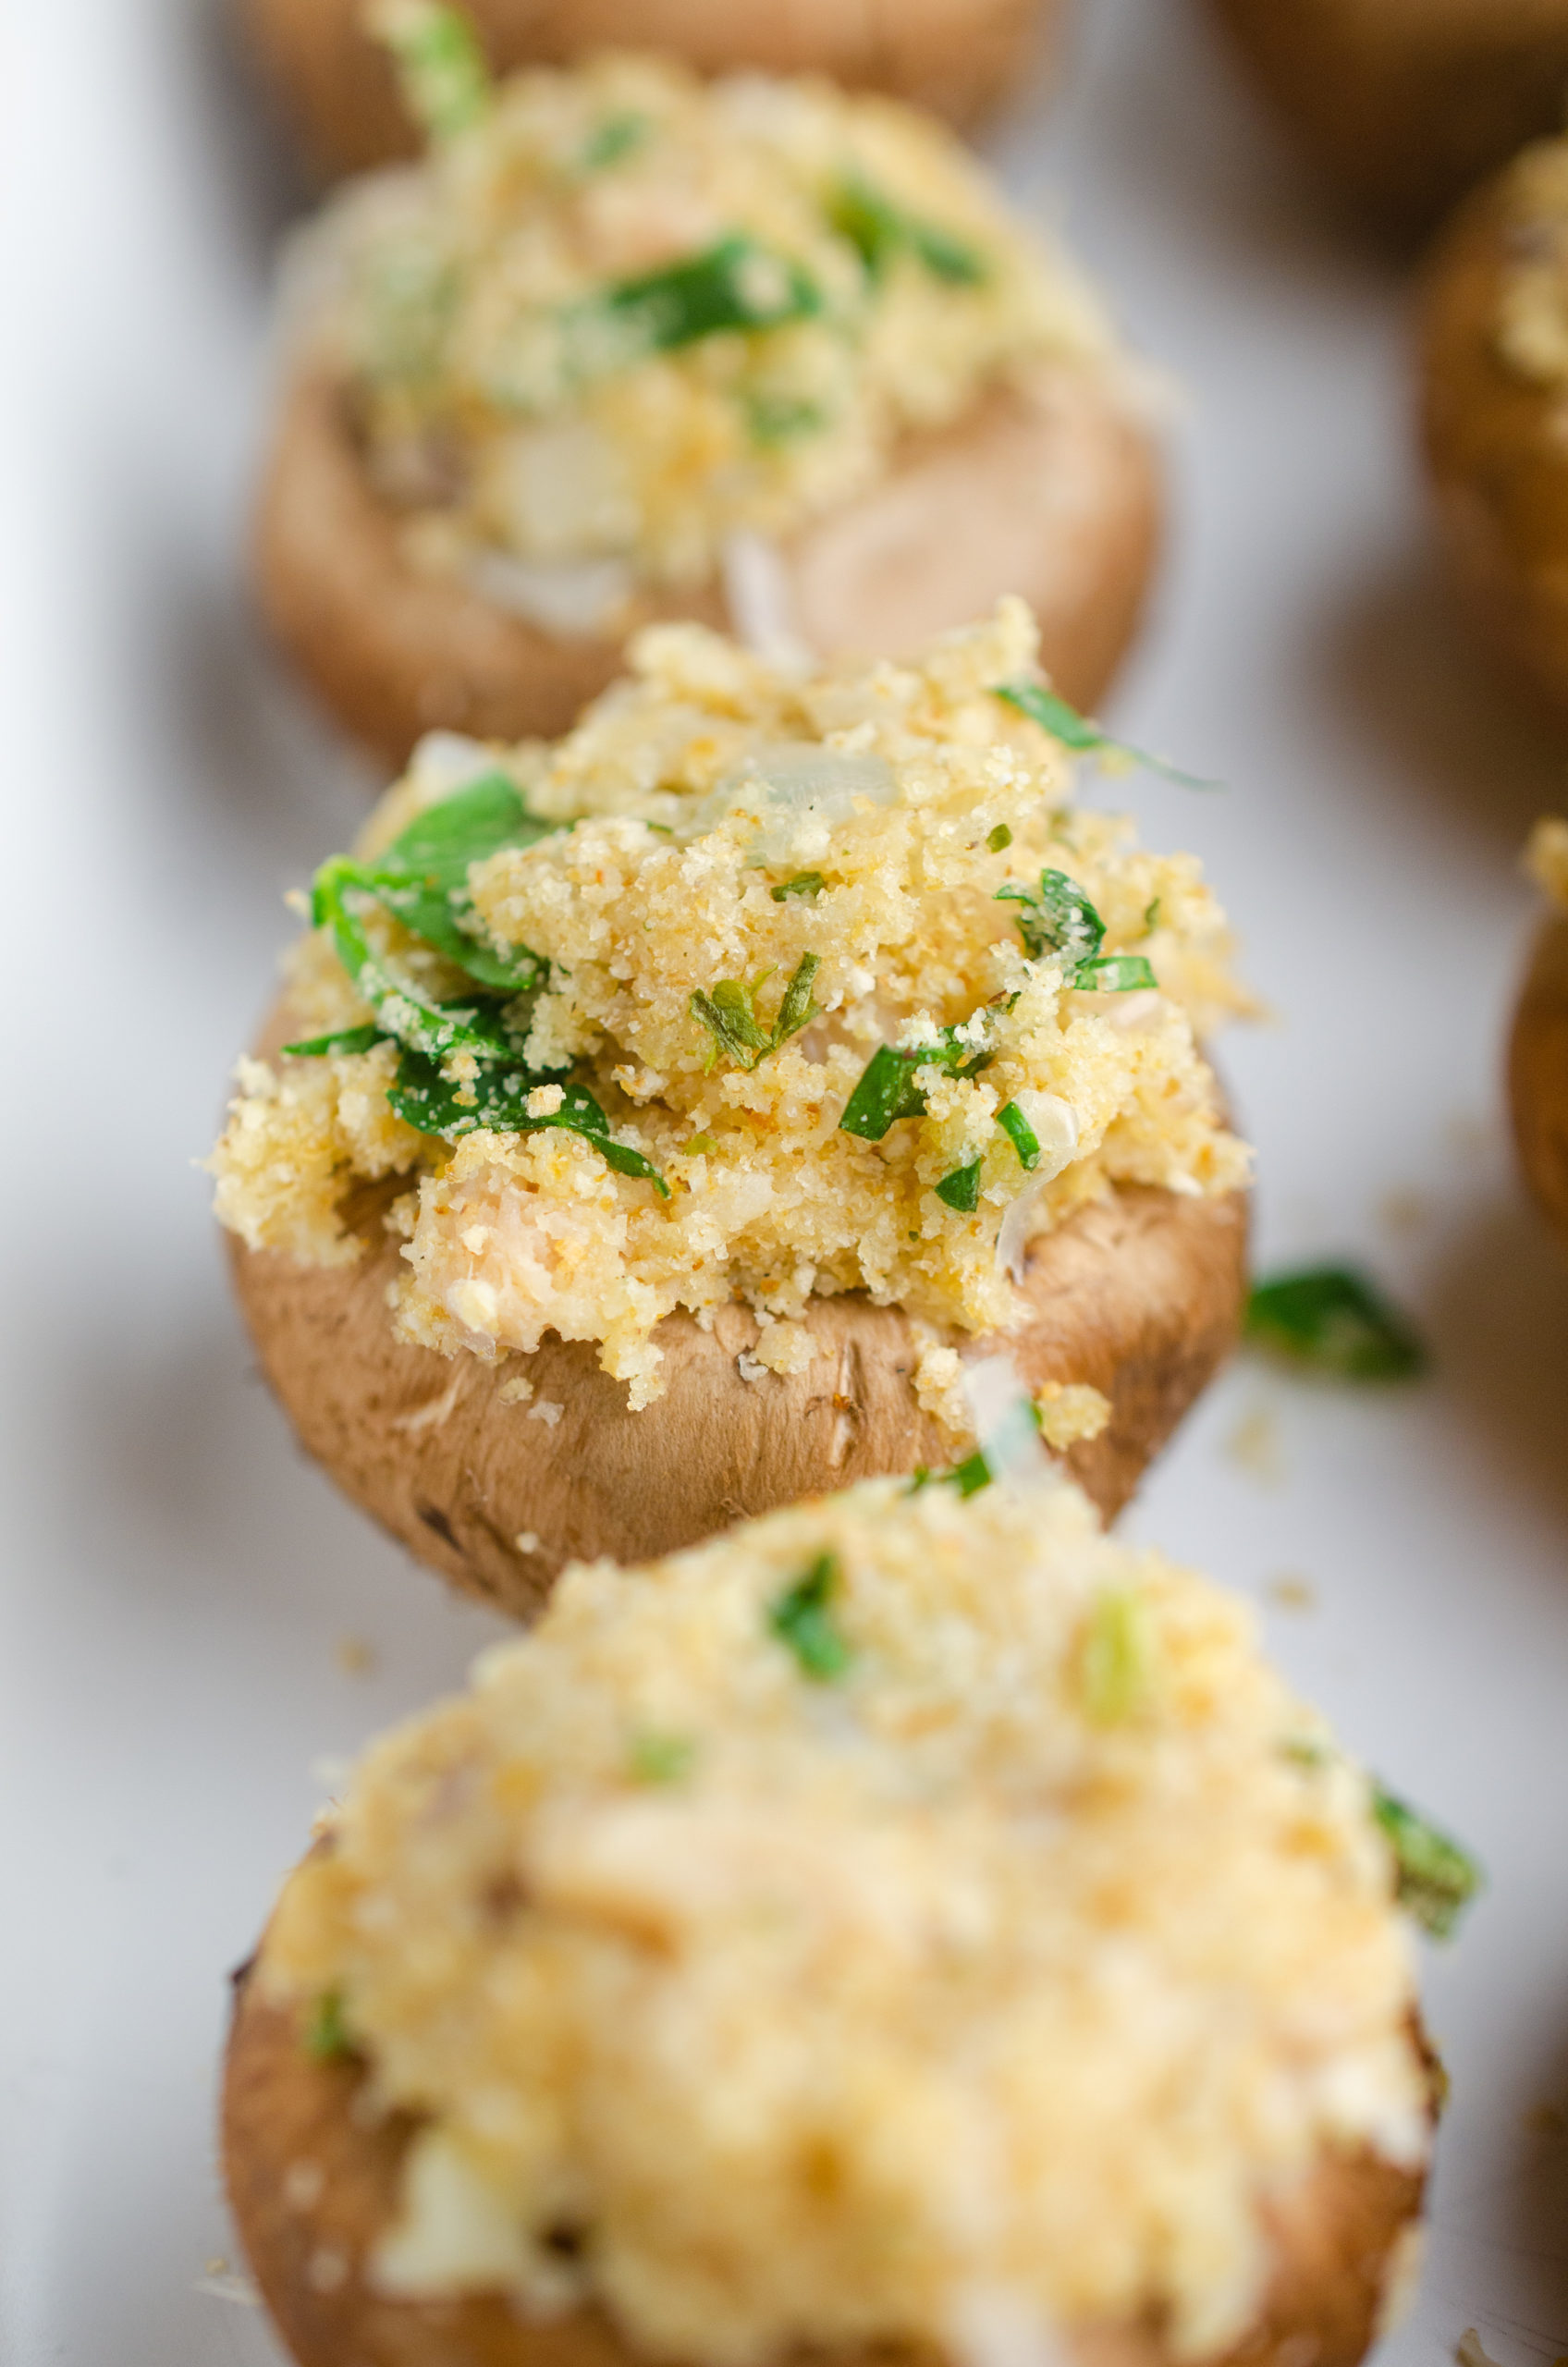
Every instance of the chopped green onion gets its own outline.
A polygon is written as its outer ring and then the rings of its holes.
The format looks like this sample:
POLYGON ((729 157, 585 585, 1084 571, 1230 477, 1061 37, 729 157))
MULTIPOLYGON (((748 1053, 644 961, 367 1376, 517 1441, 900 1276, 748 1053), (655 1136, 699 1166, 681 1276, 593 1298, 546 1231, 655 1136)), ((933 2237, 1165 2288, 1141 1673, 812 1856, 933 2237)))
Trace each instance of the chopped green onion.
POLYGON ((1152 934, 1158 924, 1158 919, 1162 900, 1157 895, 1145 908, 1144 921, 1145 934, 1152 934))
POLYGON ((1021 1163, 1026 1171, 1032 1171, 1038 1163, 1041 1153, 1041 1147, 1037 1137, 1016 1101, 1011 1101, 997 1112, 997 1123, 1008 1135, 1014 1147, 1021 1163))
POLYGON ((829 1682, 843 1674, 852 1659, 852 1650, 831 1622, 831 1604, 841 1585, 841 1573, 836 1555, 825 1551, 815 1560, 805 1576, 776 1599, 768 1613, 769 1629, 793 1654, 803 1674, 815 1682, 829 1682))
POLYGON ((1004 823, 997 826, 987 836, 986 843, 989 852, 998 852, 1004 851, 1012 842, 1012 834, 1009 826, 1004 823))
POLYGON ((1425 1346, 1408 1321, 1366 1279, 1349 1268, 1329 1266, 1283 1273, 1255 1284, 1248 1301, 1244 1330, 1247 1340, 1280 1352, 1299 1364, 1341 1378, 1359 1380, 1403 1380, 1421 1374, 1429 1363, 1425 1346))
POLYGON ((970 1162, 951 1171, 935 1185, 936 1195, 948 1206, 960 1213, 974 1213, 978 1208, 983 1160, 977 1157, 970 1162))
POLYGON ((815 1012, 811 992, 820 958, 809 952, 802 956, 786 988, 771 1030, 764 1028, 754 1011, 754 996, 769 973, 764 971, 755 981, 719 980, 709 992, 694 989, 688 1004, 693 1017, 707 1028, 714 1040, 707 1065, 711 1069, 722 1052, 747 1073, 807 1024, 815 1012))
POLYGON ((1139 1594, 1109 1588, 1098 1595, 1090 1613, 1081 1649, 1079 1676, 1084 1712, 1093 1723, 1104 1726, 1124 1722, 1139 1705, 1148 1687, 1152 1648, 1145 1606, 1139 1594))
POLYGON ((824 875, 817 871, 803 871, 793 876, 789 879, 771 888, 770 894, 772 901, 781 903, 792 896, 816 896, 825 887, 824 875))
POLYGON ((845 178, 833 193, 827 211, 833 228, 857 249, 869 277, 878 279, 900 254, 910 254, 936 277, 954 286, 980 286, 988 275, 978 251, 937 225, 909 213, 859 175, 845 178))
POLYGON ((334 1988, 324 1992, 313 2000, 307 2013, 301 2035, 305 2053, 312 2062, 323 2064, 345 2058, 354 2051, 344 2022, 341 1992, 334 1988))
POLYGON ((696 1744, 689 1737, 670 1733, 644 1731, 633 1736, 628 1753, 628 1770, 634 1781, 648 1784, 666 1784, 680 1781, 691 1770, 696 1756, 696 1744))
POLYGON ((1437 1938, 1450 1937, 1461 1914, 1480 1886, 1482 1878, 1478 1865, 1454 1841, 1376 1782, 1372 1789, 1373 1816, 1391 1844, 1396 1863, 1398 1899, 1428 1933, 1437 1938))
POLYGON ((692 1135, 684 1147, 684 1155, 690 1157, 715 1153, 717 1147, 715 1137, 705 1133, 699 1133, 692 1135))
POLYGON ((1215 789, 1219 783, 1179 769, 1149 753, 1112 739, 1060 696, 1041 683, 1021 681, 994 685, 992 694, 1029 718, 1072 752, 1121 755, 1179 784, 1194 789, 1215 789))
POLYGON ((900 1119, 925 1114, 925 1092, 913 1081, 917 1071, 927 1066, 962 1078, 973 1077, 986 1066, 995 1055, 986 1048, 975 1052, 955 1026, 943 1029, 936 1045, 901 1049, 883 1045, 875 1052, 853 1089, 839 1122, 839 1129, 873 1142, 882 1139, 892 1124, 900 1119))
POLYGON ((471 128, 486 112, 493 93, 489 67, 472 25, 462 12, 432 0, 386 0, 371 14, 372 28, 392 53, 405 104, 422 129, 434 141, 447 142, 471 128))

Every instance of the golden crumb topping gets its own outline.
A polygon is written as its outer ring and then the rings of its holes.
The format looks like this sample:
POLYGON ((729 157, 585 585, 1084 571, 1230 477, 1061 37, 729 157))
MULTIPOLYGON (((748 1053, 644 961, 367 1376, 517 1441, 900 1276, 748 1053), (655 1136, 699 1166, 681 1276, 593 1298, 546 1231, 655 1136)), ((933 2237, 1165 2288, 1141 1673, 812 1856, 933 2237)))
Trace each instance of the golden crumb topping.
POLYGON ((786 1370, 813 1354, 799 1320, 812 1295, 858 1289, 940 1330, 1004 1331, 1024 1312, 1013 1279, 1028 1240, 1120 1184, 1214 1195, 1241 1187, 1248 1171, 1194 1034, 1245 1002, 1231 976, 1225 920, 1191 856, 1145 853, 1124 821, 1074 806, 1062 744, 1011 701, 1051 701, 1031 675, 1035 629, 1022 602, 1005 602, 991 623, 940 641, 920 664, 799 675, 691 626, 658 629, 635 645, 632 679, 606 694, 561 742, 503 753, 436 737, 374 818, 357 855, 325 865, 316 883, 317 928, 290 957, 288 1028, 311 1053, 248 1064, 214 1158, 219 1217, 250 1244, 325 1264, 358 1253, 342 1202, 358 1182, 407 1177, 391 1213, 406 1265, 394 1315, 399 1336, 450 1353, 531 1353, 546 1332, 592 1341, 639 1406, 659 1393, 659 1319, 742 1297, 771 1321, 763 1361, 786 1370))
POLYGON ((484 1657, 471 1690, 391 1734, 359 1766, 319 1852, 289 1882, 261 1958, 267 1993, 301 2002, 304 2031, 362 2054, 372 2099, 421 2116, 374 2275, 403 2296, 501 2288, 530 2311, 598 2302, 645 2355, 743 2367, 802 2344, 839 2349, 894 2337, 985 2360, 992 2322, 1045 2357, 1051 2326, 1158 2316, 1180 2358, 1227 2349, 1255 2316, 1269 2266, 1265 2203, 1341 2150, 1415 2165, 1427 2152, 1426 2078, 1412 2042, 1413 1969, 1366 1783, 1260 1656, 1249 1613, 1200 1576, 1105 1536, 1075 1489, 992 1487, 965 1503, 951 1486, 880 1482, 773 1515, 645 1569, 575 1565, 533 1634, 484 1657))
POLYGON ((1533 144, 1511 167, 1504 185, 1508 219, 1508 250, 1498 302, 1495 344, 1500 357, 1515 374, 1550 390, 1568 384, 1568 139, 1533 144))
POLYGON ((1109 366, 1116 349, 1096 303, 1055 248, 1011 214, 964 146, 938 124, 888 99, 751 76, 706 83, 673 60, 611 55, 568 70, 531 70, 482 95, 418 167, 373 178, 337 201, 312 239, 311 341, 353 388, 364 449, 378 485, 408 513, 408 548, 421 565, 461 570, 487 595, 564 630, 606 629, 637 583, 692 586, 716 577, 735 535, 781 539, 883 478, 906 437, 956 422, 987 388, 1026 383, 1043 366, 1109 366))
POLYGON ((1568 820, 1557 817, 1543 817, 1533 827, 1526 852, 1526 863, 1531 875, 1558 906, 1568 911, 1568 820))

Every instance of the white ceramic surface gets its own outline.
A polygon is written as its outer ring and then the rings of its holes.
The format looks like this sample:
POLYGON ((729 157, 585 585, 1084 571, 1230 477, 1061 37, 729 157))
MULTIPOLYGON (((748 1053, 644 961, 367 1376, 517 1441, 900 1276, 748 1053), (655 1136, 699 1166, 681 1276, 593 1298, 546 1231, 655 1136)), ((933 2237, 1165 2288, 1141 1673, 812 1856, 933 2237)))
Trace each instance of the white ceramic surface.
MULTIPOLYGON (((296 701, 249 622, 236 556, 262 415, 268 258, 291 192, 210 0, 6 0, 0 87, 0 639, 5 792, 5 1576, 0 1589, 0 2361, 21 2367, 255 2367, 276 2357, 258 2312, 226 2295, 233 2249, 214 2180, 210 2116, 226 1986, 328 1779, 319 1765, 456 1680, 493 1624, 451 1604, 304 1466, 247 1363, 194 1171, 288 923, 277 899, 351 828, 364 778, 296 701)), ((1527 821, 1563 792, 1564 751, 1512 711, 1453 635, 1430 585, 1409 448, 1402 280, 1327 222, 1278 155, 1184 0, 1084 0, 1082 37, 1057 105, 1026 101, 993 143, 1017 190, 1065 215, 1138 337, 1180 380, 1176 533, 1157 619, 1114 708, 1121 727, 1232 784, 1213 797, 1138 782, 1130 793, 1154 839, 1200 850, 1229 901, 1276 1024, 1234 1038, 1224 1059, 1261 1159, 1264 1260, 1349 1251, 1403 1292, 1436 1343, 1437 1377, 1390 1396, 1306 1388, 1243 1362, 1208 1398, 1145 1492, 1134 1525, 1258 1599, 1279 1655, 1373 1763, 1478 1847, 1492 1881, 1458 1946, 1429 1958, 1429 2017, 1453 2076, 1419 2310, 1381 2355, 1384 2367, 1443 2361, 1471 2324, 1505 2367, 1568 2352, 1568 2141, 1544 2108, 1568 2101, 1568 1277, 1520 1199, 1501 1136, 1499 1048, 1531 902, 1516 863, 1527 821)))

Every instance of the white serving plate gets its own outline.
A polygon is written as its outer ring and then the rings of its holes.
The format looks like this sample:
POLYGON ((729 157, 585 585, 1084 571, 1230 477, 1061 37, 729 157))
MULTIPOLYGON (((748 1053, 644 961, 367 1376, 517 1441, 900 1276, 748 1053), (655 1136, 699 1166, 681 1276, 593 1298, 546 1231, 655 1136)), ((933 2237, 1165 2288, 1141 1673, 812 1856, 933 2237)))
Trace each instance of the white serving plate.
MULTIPOLYGON (((0 87, 0 473, 6 986, 6 1566, 0 1616, 0 2359, 16 2367, 256 2367, 279 2356, 239 2289, 214 2170, 211 2116, 226 1987, 330 1776, 319 1764, 457 1681, 495 1623, 450 1602, 303 1465, 248 1363, 194 1171, 285 933, 279 896, 353 828, 366 778, 297 703, 249 622, 236 555, 264 403, 267 270, 289 187, 209 0, 16 0, 0 87)), ((1114 708, 1122 730, 1231 783, 1210 797, 1142 781, 1096 792, 1136 806, 1153 840, 1196 847, 1226 896, 1277 1024, 1232 1037, 1223 1060, 1260 1158, 1263 1260, 1351 1252, 1403 1292, 1436 1343, 1437 1377, 1393 1395, 1306 1388, 1242 1362, 1211 1394, 1145 1490, 1133 1524, 1258 1600, 1273 1647, 1373 1765, 1477 1846, 1491 1883, 1459 1944, 1429 1956, 1428 2014, 1452 2076, 1421 2299, 1382 2367, 1427 2367, 1472 2324, 1504 2367, 1568 2351, 1568 1277, 1520 1197, 1501 1133, 1500 1046, 1532 901, 1516 860, 1529 819, 1562 794, 1564 750, 1514 714, 1452 634, 1431 587, 1410 448, 1403 284, 1322 217, 1180 0, 1090 0, 1063 96, 1027 101, 992 144, 1017 190, 1064 217, 1141 342, 1179 382, 1174 538, 1158 616, 1114 708), (1280 1576, 1310 1582, 1310 1609, 1269 1592, 1280 1576)))

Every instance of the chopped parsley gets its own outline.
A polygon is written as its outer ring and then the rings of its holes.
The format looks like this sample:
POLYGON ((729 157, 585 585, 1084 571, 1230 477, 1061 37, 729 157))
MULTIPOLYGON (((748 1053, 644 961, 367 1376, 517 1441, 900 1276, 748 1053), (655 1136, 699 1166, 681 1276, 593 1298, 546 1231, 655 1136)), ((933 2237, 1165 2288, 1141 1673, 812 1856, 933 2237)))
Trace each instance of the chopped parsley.
POLYGON ((1181 785, 1195 789, 1218 788, 1218 782, 1182 771, 1147 752, 1113 739, 1044 684, 1027 681, 1015 681, 993 686, 993 694, 1035 723, 1073 753, 1109 754, 1128 759, 1181 785))
POLYGON ((493 89, 489 68, 474 31, 463 12, 430 0, 386 0, 371 18, 374 31, 392 54, 405 106, 427 137, 439 143, 450 141, 478 123, 490 105, 493 89))
POLYGON ((831 1605, 842 1584, 841 1572, 837 1556, 829 1551, 819 1554, 804 1576, 773 1600, 768 1613, 769 1630, 791 1651, 803 1675, 815 1682, 831 1682, 843 1674, 852 1660, 851 1649, 832 1622, 831 1605))
POLYGON ((1246 1339, 1318 1372, 1353 1380, 1403 1380, 1416 1377, 1427 1368, 1427 1348, 1409 1322, 1369 1281, 1351 1268, 1326 1266, 1285 1272, 1255 1283, 1249 1297, 1244 1330, 1246 1339))
POLYGON ((696 1758, 696 1745, 692 1738, 673 1733, 645 1730, 632 1736, 628 1752, 628 1772, 636 1783, 654 1785, 671 1784, 682 1780, 690 1772, 696 1758))
POLYGON ((970 1162, 951 1171, 935 1185, 936 1194, 948 1207, 961 1213, 974 1213, 978 1208, 983 1161, 978 1156, 970 1162))
POLYGON ((1105 923, 1083 889, 1065 873, 1048 868, 1041 872, 1038 890, 1011 881, 996 891, 996 900, 1016 902, 1021 908, 1016 919, 1027 955, 1037 962, 1052 951, 1062 958, 1069 985, 1079 990, 1118 992, 1157 987, 1158 981, 1146 957, 1138 954, 1103 955, 1099 950, 1105 935, 1105 923))
POLYGON ((552 828, 529 813, 512 782, 496 773, 459 790, 422 813, 373 863, 335 856, 318 869, 312 889, 312 920, 331 931, 343 966, 375 1014, 371 1023, 284 1046, 292 1058, 361 1053, 388 1039, 398 1046, 398 1068, 386 1098, 397 1114, 420 1132, 451 1140, 478 1128, 523 1133, 555 1126, 587 1138, 613 1171, 651 1182, 665 1197, 668 1188, 644 1154, 612 1138, 606 1115, 591 1092, 559 1075, 532 1071, 524 1059, 526 1026, 514 1015, 517 1002, 542 985, 548 965, 525 948, 504 957, 478 934, 467 885, 471 866, 506 846, 527 846, 552 828), (469 975, 478 991, 438 1001, 414 986, 373 946, 365 926, 366 902, 374 903, 469 975), (555 1110, 530 1111, 530 1098, 540 1086, 555 1086, 560 1098, 555 1110))
POLYGON ((821 892, 825 885, 824 875, 817 871, 803 871, 770 888, 771 901, 781 903, 792 896, 815 896, 821 892))
POLYGON ((630 110, 604 119, 587 138, 578 157, 578 169, 587 176, 611 168, 643 143, 652 128, 648 116, 630 110))
POLYGON ((879 1141, 897 1120, 925 1114, 925 1092, 914 1080, 922 1068, 934 1068, 948 1075, 969 1079, 985 1068, 995 1055, 986 1047, 976 1050, 956 1026, 942 1029, 935 1045, 899 1049, 883 1044, 872 1057, 851 1095, 839 1122, 839 1129, 866 1140, 879 1141))
POLYGON ((352 2054, 353 2048, 343 2017, 343 2004, 340 1991, 333 1987, 320 1993, 312 2003, 306 2014, 301 2035, 304 2051, 312 2062, 322 2064, 343 2059, 352 2054))
POLYGON ((828 415, 821 404, 806 398, 766 389, 755 389, 742 395, 748 427, 753 442, 764 448, 788 443, 802 435, 816 433, 827 425, 828 415))
POLYGON ((765 971, 753 982, 729 979, 717 981, 710 992, 692 991, 689 1006, 692 1013, 709 1032, 713 1042, 706 1066, 710 1071, 721 1055, 727 1055, 735 1065, 749 1072, 806 1025, 816 1013, 811 992, 820 958, 809 952, 802 956, 787 986, 771 1028, 765 1028, 755 1011, 755 995, 772 972, 765 971))
POLYGON ((756 332, 815 316, 824 309, 821 290, 800 264, 741 234, 731 234, 703 251, 651 272, 611 284, 566 310, 559 317, 570 374, 593 375, 625 366, 652 353, 674 350, 718 334, 756 332))
POLYGON ((929 273, 949 285, 974 287, 983 284, 988 276, 985 262, 975 248, 937 225, 905 210, 863 177, 855 174, 839 182, 827 208, 832 227, 856 249, 870 279, 878 280, 900 256, 911 256, 929 273))
POLYGON ((1392 1846, 1397 1870, 1397 1894, 1401 1903, 1432 1937, 1449 1938, 1463 1912, 1482 1883, 1481 1869, 1460 1846, 1377 1782, 1372 1788, 1373 1816, 1392 1846))

